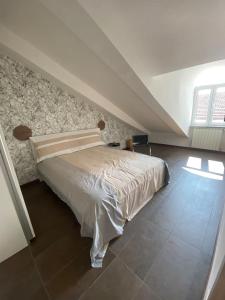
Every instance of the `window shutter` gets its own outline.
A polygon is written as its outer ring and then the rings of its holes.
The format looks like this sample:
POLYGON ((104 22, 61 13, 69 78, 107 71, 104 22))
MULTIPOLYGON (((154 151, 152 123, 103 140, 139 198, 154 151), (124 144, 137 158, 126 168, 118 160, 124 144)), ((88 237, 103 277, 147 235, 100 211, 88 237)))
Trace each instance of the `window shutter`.
POLYGON ((225 87, 217 87, 215 91, 214 99, 212 107, 212 111, 211 122, 213 125, 225 125, 225 87))
POLYGON ((197 90, 196 94, 194 107, 193 114, 193 124, 198 125, 206 125, 208 122, 208 115, 210 104, 211 89, 207 88, 208 89, 203 89, 197 90))

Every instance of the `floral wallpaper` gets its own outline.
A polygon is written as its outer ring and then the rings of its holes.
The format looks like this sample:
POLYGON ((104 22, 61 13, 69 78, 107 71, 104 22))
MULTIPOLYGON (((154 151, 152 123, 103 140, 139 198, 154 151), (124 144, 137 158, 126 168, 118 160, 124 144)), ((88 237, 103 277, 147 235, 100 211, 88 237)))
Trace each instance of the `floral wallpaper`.
POLYGON ((106 143, 114 141, 120 142, 124 147, 126 139, 139 132, 110 114, 100 111, 97 106, 84 99, 79 95, 75 96, 71 95, 44 78, 41 74, 32 71, 22 64, 15 61, 7 56, 0 55, 0 121, 16 171, 20 184, 24 184, 37 178, 35 162, 34 162, 29 141, 19 141, 13 137, 13 129, 17 126, 22 124, 31 128, 33 132, 33 136, 97 127, 97 124, 101 119, 105 121, 106 126, 102 133, 102 138, 106 143))

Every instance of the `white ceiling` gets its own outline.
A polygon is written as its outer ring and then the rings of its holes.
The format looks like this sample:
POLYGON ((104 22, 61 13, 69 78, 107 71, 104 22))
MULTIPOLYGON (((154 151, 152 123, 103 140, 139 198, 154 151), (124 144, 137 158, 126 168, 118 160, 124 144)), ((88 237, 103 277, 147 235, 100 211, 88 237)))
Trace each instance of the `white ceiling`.
POLYGON ((78 77, 148 130, 170 132, 183 134, 185 130, 180 122, 158 101, 151 94, 150 80, 153 75, 225 57, 225 42, 217 37, 224 31, 223 18, 215 18, 216 10, 221 15, 220 11, 223 5, 223 1, 216 1, 215 9, 209 0, 203 2, 208 5, 206 10, 202 1, 177 1, 173 0, 167 1, 159 0, 155 1, 133 0, 84 0, 80 1, 70 0, 0 0, 0 21, 4 26, 23 39, 30 43, 72 74, 78 77), (212 34, 212 27, 218 30, 218 34, 212 34), (217 47, 209 47, 212 42, 217 47), (202 34, 208 30, 208 34, 202 34), (202 25, 200 29, 198 24, 202 25))
POLYGON ((135 68, 139 70, 142 75, 152 76, 188 67, 225 58, 225 20, 224 16, 225 6, 225 0, 116 0, 79 0, 79 2, 116 46, 119 51, 124 54, 128 61, 131 59, 135 68))
MULTIPOLYGON (((0 19, 2 24, 22 38, 30 43, 50 57, 70 72, 75 75, 95 89, 147 129, 156 129, 164 131, 169 131, 171 130, 131 88, 125 83, 94 53, 90 49, 66 24, 67 18, 62 20, 39 1, 22 0, 18 1, 14 0, 1 0, 0 19)), ((74 1, 68 1, 67 9, 72 12, 71 20, 76 19, 76 23, 71 24, 76 28, 81 28, 85 31, 85 27, 80 24, 81 21, 76 18, 79 6, 74 1), (70 5, 75 5, 72 10, 70 5)), ((52 4, 60 4, 59 12, 61 12, 61 7, 66 2, 57 1, 53 1, 52 4)), ((87 26, 86 30, 93 29, 93 23, 89 24, 85 21, 87 26)), ((112 48, 111 43, 106 47, 112 48)), ((47 4, 49 1, 42 1, 47 4)), ((149 96, 154 100, 150 93, 149 96)))

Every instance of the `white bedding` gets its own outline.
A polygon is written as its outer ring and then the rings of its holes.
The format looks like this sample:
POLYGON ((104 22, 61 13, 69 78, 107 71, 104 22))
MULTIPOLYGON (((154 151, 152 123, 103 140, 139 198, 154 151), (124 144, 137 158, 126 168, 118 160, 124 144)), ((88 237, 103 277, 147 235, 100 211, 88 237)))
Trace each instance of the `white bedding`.
POLYGON ((127 220, 131 220, 137 213, 153 196, 164 184, 165 180, 166 168, 164 161, 158 158, 131 152, 114 149, 104 146, 98 146, 72 153, 44 160, 38 164, 38 170, 41 176, 58 196, 69 205, 76 216, 81 226, 81 235, 93 238, 93 244, 91 250, 91 262, 93 267, 101 267, 103 258, 110 240, 122 234, 124 225, 127 220))

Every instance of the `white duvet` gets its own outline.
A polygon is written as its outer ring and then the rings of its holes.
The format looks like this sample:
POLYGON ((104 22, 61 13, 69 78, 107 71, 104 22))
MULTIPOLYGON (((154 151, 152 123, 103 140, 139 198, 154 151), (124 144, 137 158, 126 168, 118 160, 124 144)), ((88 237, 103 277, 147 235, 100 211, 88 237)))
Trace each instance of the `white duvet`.
POLYGON ((114 149, 104 146, 98 146, 69 154, 65 154, 60 156, 48 159, 38 164, 38 169, 41 176, 59 197, 68 204, 76 216, 81 226, 81 235, 93 238, 93 243, 90 254, 91 258, 91 263, 93 267, 101 267, 102 263, 109 241, 117 236, 122 235, 125 222, 132 219, 137 213, 153 196, 165 183, 165 177, 167 170, 164 161, 158 158, 131 152, 114 149))

